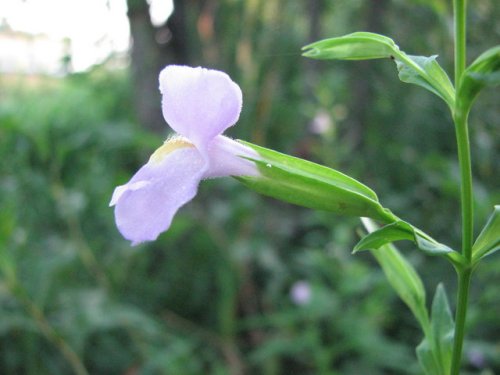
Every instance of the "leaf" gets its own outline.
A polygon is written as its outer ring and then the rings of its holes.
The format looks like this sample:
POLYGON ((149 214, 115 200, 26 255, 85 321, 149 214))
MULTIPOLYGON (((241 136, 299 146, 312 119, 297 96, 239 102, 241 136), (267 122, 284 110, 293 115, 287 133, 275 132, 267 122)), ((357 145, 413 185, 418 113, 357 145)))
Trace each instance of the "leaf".
POLYGON ((412 225, 399 219, 398 221, 391 223, 372 233, 371 233, 358 242, 354 248, 354 252, 365 250, 377 249, 386 244, 389 243, 401 240, 409 240, 414 242, 419 249, 430 255, 440 255, 454 252, 452 249, 445 245, 438 242, 431 237, 412 225))
POLYGON ((284 154, 246 142, 242 142, 259 153, 259 159, 251 159, 257 166, 261 174, 257 177, 234 177, 248 187, 264 195, 309 208, 334 212, 345 215, 362 216, 370 217, 385 222, 394 222, 394 215, 380 205, 377 195, 370 189, 358 181, 338 171, 301 159, 284 154))
POLYGON ((303 56, 318 59, 360 60, 384 58, 388 58, 395 53, 399 49, 392 39, 382 35, 366 32, 357 32, 343 36, 322 40, 303 47, 304 51, 303 56))
POLYGON ((486 87, 492 87, 500 84, 500 44, 486 51, 477 58, 464 72, 458 86, 457 95, 458 107, 464 115, 469 112, 475 99, 481 90, 486 87))
POLYGON ((427 375, 436 375, 449 374, 451 366, 452 353, 453 347, 454 332, 455 326, 444 288, 440 283, 436 290, 432 305, 431 316, 431 331, 427 332, 425 338, 417 348, 417 356, 421 365, 424 369, 427 375))
POLYGON ((359 252, 357 251, 367 250, 378 249, 384 245, 390 243, 400 240, 407 240, 414 241, 414 236, 411 232, 407 230, 402 221, 398 221, 387 225, 382 228, 375 231, 366 236, 357 243, 354 248, 353 252, 359 252))
POLYGON ((473 261, 476 261, 499 250, 500 250, 500 205, 496 205, 494 208, 494 212, 490 215, 489 219, 476 240, 472 248, 473 261))
POLYGON ((412 83, 427 89, 440 97, 452 108, 454 104, 454 88, 448 76, 436 60, 438 55, 429 56, 431 57, 406 55, 407 59, 411 60, 414 64, 408 64, 408 61, 403 61, 396 59, 396 63, 399 73, 400 80, 407 83, 412 83))
POLYGON ((449 78, 446 73, 441 67, 436 60, 437 56, 411 56, 400 50, 393 40, 385 36, 378 34, 366 32, 357 32, 343 36, 322 40, 303 47, 305 57, 317 59, 358 60, 363 60, 383 58, 390 58, 395 60, 399 73, 399 77, 403 82, 415 84, 421 86, 437 95, 445 101, 452 110, 454 108, 455 94, 454 88, 449 78))
POLYGON ((434 355, 434 353, 431 348, 429 344, 429 340, 425 337, 420 344, 416 347, 416 352, 418 360, 426 375, 442 375, 441 369, 437 359, 434 355))
MULTIPOLYGON (((429 330, 429 315, 426 306, 426 293, 422 282, 418 274, 414 268, 397 249, 396 247, 389 243, 380 245, 378 250, 373 251, 372 254, 380 265, 390 284, 404 303, 408 306, 425 332, 429 330)), ((372 220, 366 218, 361 218, 363 224, 368 231, 376 234, 378 227, 372 220)))
POLYGON ((438 354, 437 357, 438 357, 445 374, 449 373, 451 365, 452 353, 453 348, 454 328, 455 327, 451 311, 448 302, 445 290, 442 284, 439 284, 436 290, 435 296, 432 305, 431 327, 433 335, 435 348, 438 354))

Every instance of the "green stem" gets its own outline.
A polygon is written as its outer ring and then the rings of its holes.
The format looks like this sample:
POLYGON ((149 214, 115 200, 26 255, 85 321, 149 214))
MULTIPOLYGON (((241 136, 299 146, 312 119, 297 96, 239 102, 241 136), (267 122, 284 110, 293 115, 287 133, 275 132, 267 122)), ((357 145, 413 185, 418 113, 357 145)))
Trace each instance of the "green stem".
POLYGON ((455 86, 457 87, 466 65, 466 14, 467 0, 453 0, 454 12, 454 24, 455 46, 455 86))
POLYGON ((451 370, 451 375, 459 375, 463 344, 465 333, 465 325, 467 309, 469 290, 470 283, 472 272, 472 266, 458 271, 458 285, 457 306, 455 320, 455 330, 451 370))
POLYGON ((460 115, 455 115, 455 125, 461 180, 461 205, 462 227, 462 254, 468 263, 471 263, 473 238, 473 196, 472 173, 470 150, 470 144, 468 130, 467 118, 460 115))
MULTIPOLYGON (((468 116, 459 105, 455 104, 453 115, 455 126, 461 181, 461 206, 462 228, 462 255, 464 259, 464 263, 456 267, 458 278, 457 306, 455 320, 455 329, 451 367, 451 375, 459 375, 465 331, 466 316, 470 283, 472 272, 471 260, 472 256, 473 226, 473 198, 472 171, 467 118, 468 116)), ((466 14, 467 0, 453 0, 455 48, 455 87, 458 88, 466 65, 466 14)), ((456 98, 455 103, 459 103, 461 98, 456 98)))

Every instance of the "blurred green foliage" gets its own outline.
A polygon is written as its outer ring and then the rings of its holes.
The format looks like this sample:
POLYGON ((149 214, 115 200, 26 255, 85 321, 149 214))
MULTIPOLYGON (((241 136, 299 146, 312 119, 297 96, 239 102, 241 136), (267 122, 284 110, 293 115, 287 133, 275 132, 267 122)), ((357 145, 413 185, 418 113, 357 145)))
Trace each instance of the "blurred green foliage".
MULTIPOLYGON (((125 182, 163 140, 135 124, 128 70, 114 70, 105 64, 86 72, 61 78, 0 77, 0 373, 30 375, 84 373, 99 374, 419 374, 413 349, 422 339, 411 316, 392 290, 369 254, 350 255, 359 225, 357 220, 303 209, 257 196, 230 179, 203 182, 197 199, 181 210, 170 230, 154 243, 132 248, 117 232, 108 202, 114 187, 125 182), (312 298, 305 305, 294 302, 290 291, 299 280, 309 283, 312 298)), ((445 6, 425 7, 425 1, 338 2, 314 1, 311 7, 299 2, 254 0, 245 2, 225 0, 213 8, 191 8, 189 15, 192 62, 227 71, 244 91, 244 108, 239 125, 230 131, 231 135, 343 170, 375 189, 384 204, 442 241, 456 246, 459 241, 458 173, 452 125, 445 106, 422 89, 399 83, 391 61, 351 63, 309 61, 300 56, 300 47, 317 39, 364 29, 388 34, 408 53, 441 54, 440 61, 449 71, 452 52, 445 6), (212 34, 196 24, 202 16, 213 22, 212 34)), ((473 291, 464 363, 470 374, 500 373, 499 281, 500 259, 494 255, 479 267, 473 291)), ((485 222, 494 204, 500 202, 498 104, 493 91, 481 95, 471 120, 475 175, 477 228, 485 222)), ((478 0, 470 13, 470 60, 499 38, 498 9, 492 0, 478 0)), ((441 279, 452 293, 453 271, 441 260, 426 257, 408 247, 405 252, 433 291, 441 279)))

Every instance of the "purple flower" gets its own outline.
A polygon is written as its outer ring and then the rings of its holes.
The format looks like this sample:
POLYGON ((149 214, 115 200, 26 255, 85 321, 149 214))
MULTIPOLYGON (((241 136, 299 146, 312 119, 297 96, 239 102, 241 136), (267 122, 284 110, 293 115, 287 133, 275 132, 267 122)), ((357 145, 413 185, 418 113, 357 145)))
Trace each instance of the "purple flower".
POLYGON ((221 135, 225 129, 235 124, 239 117, 242 104, 242 94, 238 85, 232 81, 228 75, 222 72, 199 67, 195 68, 171 65, 166 67, 160 74, 160 90, 163 96, 162 107, 164 118, 177 134, 170 138, 152 154, 149 160, 132 178, 127 184, 115 188, 110 204, 115 207, 115 218, 117 226, 122 235, 136 245, 142 242, 155 240, 160 233, 168 229, 177 210, 192 199, 196 195, 198 186, 201 180, 209 178, 227 176, 258 176, 256 165, 243 157, 257 158, 255 151, 231 139, 221 135))
POLYGON ((305 281, 296 281, 293 285, 290 291, 290 296, 292 301, 297 305, 305 305, 309 303, 311 299, 311 288, 309 283, 305 281))

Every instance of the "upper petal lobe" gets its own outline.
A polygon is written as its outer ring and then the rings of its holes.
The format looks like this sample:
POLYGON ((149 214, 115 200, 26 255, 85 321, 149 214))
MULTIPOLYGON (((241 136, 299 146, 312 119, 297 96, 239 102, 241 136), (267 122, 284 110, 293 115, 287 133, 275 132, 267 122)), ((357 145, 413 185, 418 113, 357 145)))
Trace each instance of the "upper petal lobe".
POLYGON ((176 132, 187 138, 202 150, 209 141, 232 125, 238 120, 242 105, 242 94, 238 85, 232 81, 228 75, 222 72, 199 67, 195 68, 184 66, 169 65, 160 74, 160 90, 162 94, 162 108, 165 119, 176 132))

